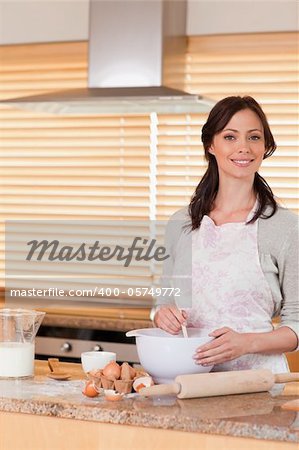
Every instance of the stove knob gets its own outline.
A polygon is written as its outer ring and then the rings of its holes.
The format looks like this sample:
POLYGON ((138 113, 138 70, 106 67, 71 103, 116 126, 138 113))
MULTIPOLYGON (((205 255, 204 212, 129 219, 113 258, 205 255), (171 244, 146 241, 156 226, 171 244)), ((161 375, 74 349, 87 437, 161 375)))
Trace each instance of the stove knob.
POLYGON ((68 342, 66 342, 62 344, 60 348, 61 351, 66 353, 71 351, 72 349, 72 345, 68 342))
POLYGON ((94 346, 92 350, 95 351, 103 351, 103 347, 102 349, 101 345, 98 344, 94 346))

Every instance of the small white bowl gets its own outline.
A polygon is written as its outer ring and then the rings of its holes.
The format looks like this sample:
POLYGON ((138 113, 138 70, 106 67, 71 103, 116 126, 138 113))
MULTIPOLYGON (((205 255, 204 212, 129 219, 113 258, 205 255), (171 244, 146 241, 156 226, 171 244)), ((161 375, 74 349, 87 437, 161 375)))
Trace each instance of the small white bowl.
POLYGON ((108 363, 112 361, 116 361, 116 353, 111 352, 99 351, 88 351, 90 352, 85 352, 81 353, 81 361, 84 372, 87 373, 93 370, 96 370, 104 368, 108 363))

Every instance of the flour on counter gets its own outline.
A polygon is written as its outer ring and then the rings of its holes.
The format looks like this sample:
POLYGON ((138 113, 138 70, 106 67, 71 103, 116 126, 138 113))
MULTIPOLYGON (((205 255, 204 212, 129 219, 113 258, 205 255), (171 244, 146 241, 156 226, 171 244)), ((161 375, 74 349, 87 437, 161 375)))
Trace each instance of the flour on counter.
POLYGON ((36 396, 57 397, 67 397, 80 395, 82 396, 83 381, 79 380, 69 381, 57 381, 49 379, 43 381, 25 380, 0 380, 0 397, 24 399, 32 398, 36 396))

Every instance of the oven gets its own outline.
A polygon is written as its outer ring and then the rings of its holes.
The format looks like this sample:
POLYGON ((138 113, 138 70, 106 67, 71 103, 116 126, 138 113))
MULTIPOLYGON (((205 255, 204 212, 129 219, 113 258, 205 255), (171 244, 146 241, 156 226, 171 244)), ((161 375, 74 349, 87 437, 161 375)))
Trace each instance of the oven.
POLYGON ((39 330, 36 338, 35 347, 36 359, 47 359, 50 357, 55 357, 65 362, 81 362, 80 358, 82 352, 91 351, 107 351, 116 353, 117 360, 119 363, 126 361, 131 364, 139 364, 139 361, 134 337, 127 338, 124 331, 101 330, 82 328, 76 328, 42 325, 39 330))

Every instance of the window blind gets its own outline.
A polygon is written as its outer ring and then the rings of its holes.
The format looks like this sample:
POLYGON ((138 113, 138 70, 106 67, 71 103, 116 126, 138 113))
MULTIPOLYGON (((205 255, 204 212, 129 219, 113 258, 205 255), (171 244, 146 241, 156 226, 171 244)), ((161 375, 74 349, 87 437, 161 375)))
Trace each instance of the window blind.
POLYGON ((87 68, 88 46, 87 42, 72 42, 70 43, 55 43, 16 45, 10 45, 0 46, 0 90, 1 100, 18 97, 41 94, 57 90, 86 87, 87 73, 87 68))
MULTIPOLYGON (((202 114, 95 116, 58 116, 33 113, 0 106, 1 224, 1 268, 3 280, 4 260, 4 220, 14 219, 25 220, 39 219, 102 220, 167 220, 174 211, 187 204, 206 167, 200 140, 200 130, 208 115, 202 114)), ((185 89, 217 100, 229 95, 252 95, 260 102, 267 115, 278 146, 274 155, 264 162, 261 171, 282 203, 298 212, 298 190, 297 121, 298 105, 296 72, 297 50, 297 33, 268 33, 262 34, 190 37, 185 68, 185 89)), ((0 99, 54 91, 59 89, 84 87, 87 83, 87 42, 63 43, 0 47, 0 99)), ((134 284, 151 286, 157 279, 156 266, 136 268, 134 284)), ((151 297, 146 297, 143 304, 147 304, 151 297)), ((140 298, 133 298, 133 302, 140 302, 140 298)))
MULTIPOLYGON (((100 224, 95 225, 98 229, 98 234, 108 245, 113 225, 116 231, 119 221, 145 221, 149 230, 150 200, 150 118, 145 116, 59 118, 59 125, 56 117, 34 115, 24 112, 14 113, 3 109, 2 113, 10 112, 10 118, 1 120, 1 189, 2 205, 0 219, 5 220, 85 220, 87 228, 86 232, 91 234, 93 221, 111 220, 110 230, 100 230, 100 224)), ((131 275, 130 286, 147 286, 151 284, 151 269, 138 267, 133 266, 126 270, 126 276, 131 275)), ((99 287, 117 285, 122 289, 124 281, 116 280, 107 275, 107 283, 103 280, 96 283, 99 287)), ((78 288, 84 284, 81 279, 78 288)), ((39 284, 35 282, 35 287, 40 288, 39 284)), ((110 272, 116 268, 110 266, 110 272)), ((71 283, 76 286, 76 279, 71 283)), ((60 285, 55 281, 55 287, 60 285)), ((51 273, 50 266, 47 273, 51 273)))
MULTIPOLYGON (((86 229, 78 227, 78 234, 100 235, 103 242, 112 243, 120 223, 124 221, 145 221, 145 235, 149 234, 149 226, 151 190, 151 121, 149 115, 103 116, 61 116, 33 113, 0 106, 1 152, 0 156, 1 196, 1 257, 2 279, 4 267, 4 221, 15 220, 84 220, 86 229), (111 220, 108 228, 98 222, 111 220)), ((50 44, 0 47, 0 76, 1 99, 52 91, 58 89, 85 87, 87 79, 87 43, 73 43, 69 44, 50 44)), ((90 267, 89 276, 83 279, 78 268, 71 264, 63 268, 62 276, 72 275, 72 287, 82 288, 98 286, 107 288, 117 286, 122 290, 131 286, 150 286, 152 277, 150 268, 143 263, 132 265, 125 271, 127 279, 115 276, 120 272, 116 265, 110 264, 101 269, 103 278, 95 280, 95 269, 90 267)), ((50 264, 35 268, 35 288, 46 285, 37 279, 54 271, 50 264)), ((21 279, 13 281, 18 288, 32 286, 31 282, 21 279)), ((56 279, 48 285, 59 287, 66 284, 56 279)), ((72 234, 66 225, 61 225, 66 234, 72 234)), ((118 244, 130 245, 129 237, 118 244)), ((118 299, 106 298, 102 295, 99 299, 109 301, 118 299)), ((141 228, 136 225, 136 236, 141 228)), ((136 297, 130 296, 129 300, 136 301, 136 297)), ((149 295, 142 300, 149 302, 149 295)), ((20 255, 16 253, 16 262, 20 255)), ((133 231, 131 225, 130 236, 133 231)))

